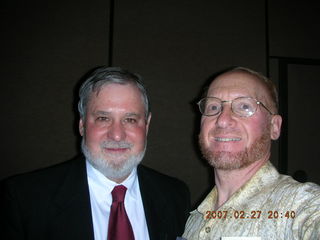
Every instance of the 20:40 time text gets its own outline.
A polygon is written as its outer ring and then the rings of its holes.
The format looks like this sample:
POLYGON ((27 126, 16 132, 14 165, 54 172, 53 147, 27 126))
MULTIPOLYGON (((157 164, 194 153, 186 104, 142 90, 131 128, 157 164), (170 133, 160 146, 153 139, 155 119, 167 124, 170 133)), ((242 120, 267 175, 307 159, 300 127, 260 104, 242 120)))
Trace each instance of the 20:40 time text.
MULTIPOLYGON (((259 219, 262 215, 262 211, 258 210, 255 210, 250 212, 240 211, 231 211, 233 212, 225 211, 206 211, 205 215, 205 219, 224 219, 228 218, 241 219, 259 219)), ((268 219, 275 219, 284 218, 291 219, 295 218, 295 211, 288 211, 284 212, 274 211, 267 211, 265 215, 264 216, 268 219)))

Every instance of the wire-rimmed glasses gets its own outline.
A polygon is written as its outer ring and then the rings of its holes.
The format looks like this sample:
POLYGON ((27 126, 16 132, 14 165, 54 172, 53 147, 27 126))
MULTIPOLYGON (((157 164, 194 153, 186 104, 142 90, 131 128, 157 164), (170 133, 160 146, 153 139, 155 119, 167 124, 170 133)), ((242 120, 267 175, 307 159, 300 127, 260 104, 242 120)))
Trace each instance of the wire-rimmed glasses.
POLYGON ((239 97, 232 100, 226 101, 224 101, 218 98, 214 97, 206 97, 201 99, 198 103, 199 109, 202 115, 207 116, 214 116, 219 114, 222 112, 224 103, 231 103, 231 109, 233 113, 241 117, 249 117, 253 115, 257 110, 258 106, 260 105, 264 108, 272 115, 274 115, 263 103, 253 98, 249 97, 239 97))

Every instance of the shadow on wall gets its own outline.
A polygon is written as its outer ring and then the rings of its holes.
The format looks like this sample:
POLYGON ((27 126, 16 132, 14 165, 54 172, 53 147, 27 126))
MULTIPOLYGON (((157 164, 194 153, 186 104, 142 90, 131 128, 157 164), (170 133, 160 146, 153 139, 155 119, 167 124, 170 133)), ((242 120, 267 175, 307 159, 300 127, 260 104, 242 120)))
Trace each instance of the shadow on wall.
POLYGON ((300 182, 303 183, 307 182, 308 181, 308 177, 307 173, 303 170, 296 170, 298 171, 294 172, 293 176, 292 176, 295 180, 300 182))

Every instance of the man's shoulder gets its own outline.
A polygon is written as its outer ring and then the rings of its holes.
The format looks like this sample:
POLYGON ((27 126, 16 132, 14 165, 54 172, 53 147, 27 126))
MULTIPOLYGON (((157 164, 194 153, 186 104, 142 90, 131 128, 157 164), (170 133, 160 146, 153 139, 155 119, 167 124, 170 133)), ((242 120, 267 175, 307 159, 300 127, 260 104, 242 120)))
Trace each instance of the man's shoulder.
POLYGON ((148 178, 151 178, 161 180, 161 182, 163 182, 169 184, 185 184, 183 181, 175 177, 170 176, 166 174, 160 172, 152 168, 140 164, 138 167, 138 175, 143 175, 148 178))
POLYGON ((11 187, 29 190, 29 192, 32 186, 32 189, 45 188, 50 189, 53 185, 57 184, 64 179, 70 170, 75 169, 79 169, 84 168, 80 165, 84 165, 82 157, 76 157, 72 159, 64 162, 63 162, 47 167, 35 170, 30 172, 19 174, 5 178, 1 182, 2 187, 11 187))
POLYGON ((291 177, 286 175, 280 175, 279 181, 275 185, 275 186, 272 190, 272 194, 277 200, 277 204, 287 207, 291 205, 295 208, 304 208, 313 205, 317 205, 320 209, 320 186, 314 183, 309 182, 305 183, 301 183, 295 180, 291 177))
POLYGON ((177 178, 166 175, 148 167, 141 165, 139 165, 137 170, 141 194, 144 200, 151 201, 158 206, 165 206, 169 209, 170 214, 179 212, 183 214, 183 221, 182 225, 184 224, 188 213, 190 209, 190 193, 189 189, 185 183, 177 178))
POLYGON ((263 167, 264 171, 259 175, 263 180, 264 178, 263 191, 270 194, 273 196, 277 196, 277 198, 290 201, 290 199, 294 199, 295 197, 300 198, 300 197, 307 198, 311 198, 314 196, 320 196, 320 186, 314 183, 309 182, 303 183, 297 181, 288 175, 280 174, 270 162, 263 167))
POLYGON ((181 180, 175 177, 170 176, 151 168, 140 164, 137 169, 138 175, 139 180, 142 181, 148 182, 157 186, 157 188, 166 189, 166 191, 170 191, 171 188, 174 191, 178 191, 176 190, 182 189, 185 191, 189 192, 189 190, 186 184, 181 180))
POLYGON ((280 175, 279 180, 280 181, 276 184, 276 188, 280 190, 283 189, 284 189, 288 192, 295 194, 310 195, 310 196, 315 195, 316 195, 320 196, 320 187, 319 185, 312 182, 310 182, 302 183, 297 181, 290 176, 286 175, 280 175))

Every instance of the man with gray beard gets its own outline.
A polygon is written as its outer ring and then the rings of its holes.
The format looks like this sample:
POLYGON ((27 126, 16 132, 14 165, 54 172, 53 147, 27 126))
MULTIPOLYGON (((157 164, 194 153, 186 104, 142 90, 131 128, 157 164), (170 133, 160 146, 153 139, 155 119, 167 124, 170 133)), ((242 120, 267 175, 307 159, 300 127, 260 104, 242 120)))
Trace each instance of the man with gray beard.
POLYGON ((100 67, 88 75, 85 81, 80 87, 78 109, 80 114, 79 131, 82 138, 81 148, 84 155, 72 160, 52 167, 23 175, 9 178, 1 183, 1 239, 60 239, 131 240, 152 240, 160 239, 175 240, 177 236, 181 236, 190 206, 190 195, 187 186, 181 181, 157 172, 140 164, 146 151, 147 137, 151 116, 147 94, 139 76, 120 68, 100 67))
POLYGON ((196 210, 192 211, 187 222, 183 236, 185 239, 192 240, 244 239, 249 240, 260 239, 277 240, 320 239, 320 186, 312 183, 299 183, 289 176, 279 174, 269 160, 270 156, 271 140, 276 140, 280 134, 282 119, 278 112, 278 98, 276 89, 272 82, 264 76, 250 69, 241 67, 233 67, 218 74, 213 78, 204 96, 198 103, 202 115, 199 139, 199 144, 204 157, 214 169, 216 185, 196 210))

